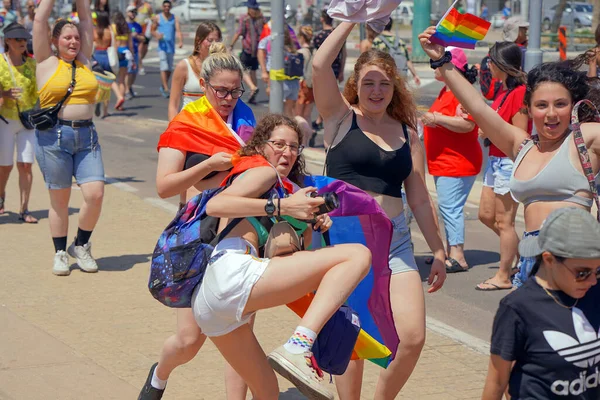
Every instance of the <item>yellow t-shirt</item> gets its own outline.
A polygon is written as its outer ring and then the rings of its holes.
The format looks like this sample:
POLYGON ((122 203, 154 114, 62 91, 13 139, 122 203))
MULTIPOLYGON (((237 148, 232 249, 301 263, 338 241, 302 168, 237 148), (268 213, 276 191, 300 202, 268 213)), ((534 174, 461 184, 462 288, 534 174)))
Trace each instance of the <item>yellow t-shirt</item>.
MULTIPOLYGON (((21 96, 19 100, 19 107, 21 111, 25 111, 34 108, 37 102, 38 98, 35 73, 36 67, 36 63, 34 59, 27 57, 25 63, 17 67, 12 66, 12 69, 16 85, 13 82, 8 65, 3 55, 0 59, 0 83, 2 90, 7 91, 14 87, 18 87, 22 89, 21 96)), ((7 119, 19 120, 18 113, 15 100, 4 98, 3 104, 0 108, 0 114, 7 119)))

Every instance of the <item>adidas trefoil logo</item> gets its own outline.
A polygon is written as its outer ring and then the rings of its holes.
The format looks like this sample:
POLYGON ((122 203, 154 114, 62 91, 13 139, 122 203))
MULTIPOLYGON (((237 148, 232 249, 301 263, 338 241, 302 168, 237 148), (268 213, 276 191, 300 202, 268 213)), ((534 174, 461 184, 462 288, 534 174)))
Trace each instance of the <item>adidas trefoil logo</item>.
MULTIPOLYGON (((580 309, 573 307, 572 312, 573 323, 577 338, 574 338, 564 333, 556 331, 543 331, 544 337, 552 348, 567 361, 580 368, 585 369, 592 367, 600 362, 600 331, 596 332, 586 317, 580 309)), ((563 396, 574 395, 579 395, 589 389, 597 387, 599 383, 600 374, 597 366, 589 376, 586 371, 580 372, 579 377, 571 382, 567 380, 556 380, 551 386, 552 393, 563 396)))

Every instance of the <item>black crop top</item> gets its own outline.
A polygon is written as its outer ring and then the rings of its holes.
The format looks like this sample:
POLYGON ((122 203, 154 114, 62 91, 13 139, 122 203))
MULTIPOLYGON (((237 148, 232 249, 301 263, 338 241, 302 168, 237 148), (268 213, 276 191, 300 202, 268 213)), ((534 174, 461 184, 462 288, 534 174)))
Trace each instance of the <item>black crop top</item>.
MULTIPOLYGON (((199 164, 204 161, 208 160, 211 157, 206 154, 190 152, 188 151, 186 154, 184 169, 185 170, 189 169, 199 164)), ((206 180, 211 178, 217 175, 221 171, 212 171, 201 180, 206 180)))
POLYGON ((352 125, 345 137, 334 147, 330 149, 326 160, 328 176, 345 181, 363 190, 400 198, 402 197, 402 184, 412 171, 412 160, 407 130, 404 124, 402 126, 406 142, 402 147, 396 150, 388 151, 382 149, 363 133, 357 123, 356 113, 353 112, 352 125))

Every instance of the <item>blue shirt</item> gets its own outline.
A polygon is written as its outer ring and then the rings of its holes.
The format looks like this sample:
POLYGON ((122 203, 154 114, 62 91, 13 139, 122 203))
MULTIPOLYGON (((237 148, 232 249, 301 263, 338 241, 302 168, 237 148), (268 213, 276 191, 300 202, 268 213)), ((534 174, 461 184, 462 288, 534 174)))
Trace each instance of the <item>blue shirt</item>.
POLYGON ((163 12, 159 16, 159 21, 157 31, 162 34, 163 34, 163 38, 159 40, 159 45, 158 47, 159 51, 163 51, 169 54, 175 54, 175 35, 176 29, 175 20, 175 16, 171 15, 168 21, 165 18, 163 12))
POLYGON ((144 33, 140 24, 134 21, 135 22, 128 22, 128 25, 131 32, 133 32, 137 33, 137 37, 133 37, 132 42, 133 42, 134 52, 136 54, 138 54, 139 48, 138 48, 140 35, 143 35, 144 33))

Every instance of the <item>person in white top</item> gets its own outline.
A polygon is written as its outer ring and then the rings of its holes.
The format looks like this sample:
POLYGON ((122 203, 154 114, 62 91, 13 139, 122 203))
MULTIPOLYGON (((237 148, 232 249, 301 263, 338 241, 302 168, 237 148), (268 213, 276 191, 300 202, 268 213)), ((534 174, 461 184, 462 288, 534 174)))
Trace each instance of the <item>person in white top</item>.
POLYGON ((220 42, 222 38, 221 30, 217 25, 211 22, 201 22, 198 26, 195 37, 193 53, 187 58, 180 61, 176 66, 171 83, 170 97, 168 111, 168 118, 170 122, 180 111, 184 107, 189 103, 203 96, 199 81, 199 76, 203 60, 208 57, 210 45, 214 42, 220 42))

